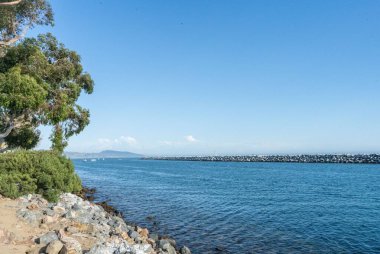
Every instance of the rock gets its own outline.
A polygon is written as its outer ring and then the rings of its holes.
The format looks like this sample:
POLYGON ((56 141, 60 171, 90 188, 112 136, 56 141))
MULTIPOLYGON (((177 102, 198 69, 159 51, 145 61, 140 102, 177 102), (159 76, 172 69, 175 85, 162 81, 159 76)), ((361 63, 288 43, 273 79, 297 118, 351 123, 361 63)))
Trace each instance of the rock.
POLYGON ((167 238, 168 239, 163 239, 159 240, 159 244, 158 242, 159 247, 163 249, 163 246, 168 243, 169 244, 174 247, 175 247, 176 243, 173 239, 167 238))
POLYGON ((33 203, 31 204, 26 206, 27 209, 31 210, 35 210, 39 209, 39 206, 37 204, 33 203))
MULTIPOLYGON (((111 241, 107 242, 99 243, 91 248, 89 252, 86 253, 89 254, 138 254, 145 254, 145 252, 140 252, 143 250, 136 251, 125 241, 124 241, 120 238, 112 238, 111 241)), ((141 248, 144 249, 144 247, 141 248)))
POLYGON ((26 209, 21 209, 17 211, 17 216, 20 217, 26 221, 31 224, 40 224, 42 216, 42 213, 39 211, 34 211, 26 209))
POLYGON ((59 206, 55 206, 54 205, 53 210, 55 213, 62 214, 66 212, 64 211, 66 211, 64 207, 59 206))
POLYGON ((158 238, 158 234, 150 234, 150 238, 154 240, 154 241, 158 241, 159 237, 158 238))
POLYGON ((176 254, 176 250, 175 249, 171 244, 167 242, 168 243, 165 243, 162 247, 163 250, 165 251, 169 254, 176 254))
POLYGON ((81 209, 79 205, 76 203, 72 206, 72 210, 77 211, 81 209))
POLYGON ((27 251, 26 250, 26 254, 39 254, 41 252, 41 248, 40 247, 36 247, 31 249, 27 251))
POLYGON ((49 230, 49 227, 45 224, 40 224, 39 228, 43 230, 47 230, 45 231, 49 230))
POLYGON ((63 216, 68 219, 72 219, 76 218, 76 212, 72 210, 70 210, 63 216))
POLYGON ((48 246, 47 247, 45 252, 48 254, 59 254, 59 253, 63 247, 63 246, 62 242, 58 240, 53 240, 55 241, 50 242, 48 246))
POLYGON ((134 238, 135 243, 139 243, 137 244, 142 243, 142 239, 139 235, 138 237, 134 238))
POLYGON ((78 241, 71 237, 66 236, 64 232, 65 231, 61 229, 58 233, 59 240, 61 240, 64 244, 64 245, 60 253, 61 254, 82 254, 82 250, 81 245, 78 241))
POLYGON ((42 223, 47 224, 55 222, 57 219, 54 217, 47 215, 43 217, 42 222, 42 223))
POLYGON ((41 244, 46 245, 55 240, 58 240, 58 237, 56 233, 54 232, 48 232, 37 239, 37 243, 41 244))
POLYGON ((148 229, 144 228, 139 231, 141 232, 139 232, 142 237, 147 238, 148 238, 149 234, 149 233, 148 229))
POLYGON ((72 234, 77 233, 80 231, 75 227, 70 226, 66 228, 66 231, 72 234))
POLYGON ((147 238, 146 242, 147 241, 154 249, 156 246, 156 241, 155 240, 151 238, 147 238))
POLYGON ((189 248, 185 246, 183 246, 180 250, 180 254, 191 254, 191 252, 189 248))
POLYGON ((153 247, 152 249, 151 245, 147 244, 135 244, 137 245, 133 245, 133 249, 136 254, 141 254, 152 253, 153 251, 153 247))
POLYGON ((170 238, 166 238, 165 240, 166 240, 174 247, 176 247, 176 241, 174 239, 170 238))
POLYGON ((109 247, 101 245, 97 245, 93 247, 92 247, 89 252, 86 253, 88 254, 113 254, 114 252, 114 248, 109 247))
POLYGON ((133 239, 135 239, 139 237, 139 234, 135 231, 129 231, 129 237, 133 239))

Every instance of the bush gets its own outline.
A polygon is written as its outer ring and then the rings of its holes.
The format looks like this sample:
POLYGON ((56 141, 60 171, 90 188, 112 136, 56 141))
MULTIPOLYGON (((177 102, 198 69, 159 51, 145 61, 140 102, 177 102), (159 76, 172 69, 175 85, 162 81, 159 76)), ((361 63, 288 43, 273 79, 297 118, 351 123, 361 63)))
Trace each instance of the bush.
POLYGON ((57 200, 59 195, 63 192, 79 192, 81 189, 81 181, 77 174, 75 173, 73 164, 70 160, 63 156, 51 151, 17 151, 4 154, 0 154, 0 194, 12 198, 16 198, 26 194, 33 193, 41 194, 43 197, 52 202, 57 200))

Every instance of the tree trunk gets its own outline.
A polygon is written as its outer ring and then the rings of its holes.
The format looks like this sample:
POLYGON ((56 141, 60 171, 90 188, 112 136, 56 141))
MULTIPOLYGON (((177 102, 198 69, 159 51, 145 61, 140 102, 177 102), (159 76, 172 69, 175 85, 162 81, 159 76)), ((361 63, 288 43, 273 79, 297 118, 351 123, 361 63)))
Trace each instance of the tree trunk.
POLYGON ((14 126, 12 123, 6 130, 4 133, 0 133, 0 139, 4 139, 5 138, 10 134, 14 127, 14 126))
POLYGON ((15 0, 17 1, 5 2, 0 2, 0 7, 3 6, 13 6, 18 4, 23 0, 15 0))

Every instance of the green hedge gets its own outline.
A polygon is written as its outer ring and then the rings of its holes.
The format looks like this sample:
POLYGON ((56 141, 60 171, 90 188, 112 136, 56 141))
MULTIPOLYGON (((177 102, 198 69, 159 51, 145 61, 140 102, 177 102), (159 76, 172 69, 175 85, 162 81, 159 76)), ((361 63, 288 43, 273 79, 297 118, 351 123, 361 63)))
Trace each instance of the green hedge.
POLYGON ((67 192, 79 192, 81 189, 81 181, 77 174, 75 173, 73 164, 70 160, 63 156, 51 151, 17 151, 4 154, 0 154, 0 194, 7 197, 14 198, 31 193, 35 193, 43 195, 43 197, 50 201, 56 201, 60 193, 67 192))

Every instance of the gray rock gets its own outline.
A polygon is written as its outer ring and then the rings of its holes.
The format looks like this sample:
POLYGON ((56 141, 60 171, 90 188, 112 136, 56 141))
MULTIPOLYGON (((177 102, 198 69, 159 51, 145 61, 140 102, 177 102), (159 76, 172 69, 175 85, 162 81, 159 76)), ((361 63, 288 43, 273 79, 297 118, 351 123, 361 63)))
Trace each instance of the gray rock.
POLYGON ((42 212, 38 211, 33 211, 25 209, 21 209, 17 211, 17 215, 26 221, 31 224, 39 224, 42 218, 42 212))
POLYGON ((153 252, 153 249, 151 245, 149 244, 136 244, 132 246, 135 253, 141 254, 146 253, 146 254, 150 253, 149 254, 153 252))
POLYGON ((41 244, 46 245, 53 241, 58 240, 58 237, 56 233, 54 232, 48 232, 37 239, 37 243, 41 244))
POLYGON ((139 237, 139 234, 135 231, 129 231, 128 234, 130 238, 135 239, 139 237))
POLYGON ((176 251, 174 247, 169 243, 165 243, 162 247, 162 249, 168 253, 169 254, 176 254, 176 251))
POLYGON ((142 239, 139 235, 138 237, 134 238, 135 243, 142 243, 142 239))
POLYGON ((159 248, 163 249, 163 246, 167 244, 171 245, 169 241, 167 240, 169 239, 162 239, 158 241, 158 244, 159 248))
POLYGON ((45 252, 48 254, 59 254, 59 253, 63 247, 63 246, 62 242, 58 240, 53 240, 55 241, 50 242, 48 246, 47 247, 45 252))
POLYGON ((145 246, 141 248, 137 251, 133 248, 126 242, 125 241, 121 242, 117 242, 110 241, 112 242, 105 242, 98 244, 91 248, 89 252, 86 253, 89 254, 142 254, 146 252, 141 252, 145 249, 147 249, 145 246))
POLYGON ((79 205, 76 203, 72 206, 72 210, 77 211, 81 209, 79 205))
POLYGON ((113 254, 115 250, 114 249, 114 248, 109 247, 101 245, 97 245, 93 247, 92 247, 89 252, 86 253, 89 254, 113 254))
POLYGON ((189 248, 185 246, 183 246, 180 250, 180 254, 191 254, 191 252, 189 248))
POLYGON ((76 212, 71 210, 70 210, 65 214, 65 218, 69 219, 73 219, 76 218, 76 212))
POLYGON ((150 238, 154 240, 154 241, 158 241, 158 237, 159 239, 158 234, 150 234, 149 237, 150 238))
POLYGON ((176 247, 176 241, 175 240, 170 238, 166 238, 165 240, 166 240, 174 247, 176 247))
POLYGON ((74 239, 73 238, 69 239, 68 240, 68 236, 65 240, 65 243, 60 253, 61 254, 82 254, 82 249, 80 243, 74 239))

